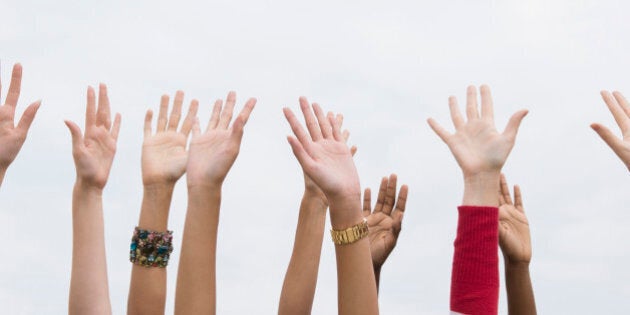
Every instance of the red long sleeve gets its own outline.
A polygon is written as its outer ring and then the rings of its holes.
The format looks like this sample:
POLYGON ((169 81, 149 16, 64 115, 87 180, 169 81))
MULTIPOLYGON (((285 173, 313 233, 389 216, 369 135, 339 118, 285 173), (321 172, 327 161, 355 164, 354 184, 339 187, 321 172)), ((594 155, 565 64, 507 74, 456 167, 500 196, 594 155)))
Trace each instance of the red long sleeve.
POLYGON ((459 214, 457 234, 454 244, 454 255, 452 269, 450 311, 471 315, 484 314, 497 314, 498 310, 499 281, 498 258, 498 208, 494 207, 470 206, 459 206, 458 210, 459 214))

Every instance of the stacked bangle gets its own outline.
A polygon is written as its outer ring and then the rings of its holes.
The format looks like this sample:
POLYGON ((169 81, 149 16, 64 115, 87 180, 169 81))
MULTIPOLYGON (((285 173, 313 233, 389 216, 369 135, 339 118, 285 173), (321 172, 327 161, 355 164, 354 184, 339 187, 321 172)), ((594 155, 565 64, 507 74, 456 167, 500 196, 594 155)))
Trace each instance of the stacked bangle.
POLYGON ((130 247, 130 261, 135 264, 147 267, 167 267, 170 255, 173 249, 172 242, 172 231, 160 232, 145 230, 136 227, 133 234, 130 247))

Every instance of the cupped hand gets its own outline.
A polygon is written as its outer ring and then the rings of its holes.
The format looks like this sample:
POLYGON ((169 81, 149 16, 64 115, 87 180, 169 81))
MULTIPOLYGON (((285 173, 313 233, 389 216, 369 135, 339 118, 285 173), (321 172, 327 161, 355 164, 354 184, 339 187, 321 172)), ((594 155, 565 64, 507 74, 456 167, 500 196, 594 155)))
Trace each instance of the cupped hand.
POLYGON ((284 114, 291 127, 295 137, 289 135, 288 140, 296 157, 301 165, 305 174, 312 179, 315 183, 324 193, 329 201, 360 197, 360 186, 358 174, 352 158, 351 149, 346 145, 343 134, 340 129, 340 123, 330 111, 326 116, 318 104, 313 103, 312 108, 303 96, 300 100, 300 104, 309 134, 305 131, 298 119, 290 109, 284 107, 284 114))
POLYGON ((186 149, 188 137, 193 127, 195 121, 198 108, 198 100, 192 100, 187 115, 178 131, 182 110, 184 95, 183 91, 178 91, 175 96, 174 103, 170 116, 168 115, 169 99, 167 95, 162 96, 160 106, 155 134, 152 130, 152 122, 153 112, 148 110, 145 117, 144 134, 144 140, 142 150, 142 172, 144 185, 161 184, 174 184, 185 173, 188 156, 188 153, 186 149))
POLYGON ((499 201, 499 243, 505 259, 509 263, 529 263, 531 259, 532 253, 529 225, 523 206, 520 188, 517 184, 514 187, 514 203, 512 200, 507 182, 504 175, 501 174, 499 201))
POLYGON ((120 128, 121 118, 120 114, 116 114, 113 124, 111 120, 110 105, 105 84, 100 84, 99 88, 98 107, 96 106, 95 93, 93 87, 88 87, 87 96, 87 102, 85 122, 85 133, 82 134, 80 127, 72 121, 65 120, 65 122, 70 131, 72 138, 73 154, 77 176, 77 180, 90 186, 101 189, 105 186, 110 172, 116 150, 116 144, 118 135, 120 128))
POLYGON ((500 133, 495 129, 492 99, 488 85, 482 85, 480 89, 481 95, 481 111, 479 112, 477 100, 477 89, 473 86, 469 86, 467 90, 466 121, 462 116, 458 107, 456 98, 452 95, 449 99, 449 105, 455 133, 450 133, 432 118, 427 121, 434 131, 448 146, 461 168, 465 177, 483 173, 499 173, 514 145, 519 126, 528 111, 524 110, 516 112, 510 119, 504 131, 500 133))
POLYGON ((591 128, 600 136, 622 161, 630 171, 630 104, 622 94, 616 91, 611 94, 609 91, 602 91, 601 95, 621 131, 622 136, 621 138, 615 135, 610 129, 603 125, 598 123, 591 124, 591 128))
POLYGON ((367 219, 369 230, 369 236, 372 261, 375 268, 380 268, 384 263, 395 247, 401 230, 408 192, 408 185, 401 186, 396 200, 397 179, 397 175, 393 174, 388 177, 384 177, 381 182, 377 200, 372 211, 371 204, 371 190, 367 187, 364 192, 363 210, 363 214, 367 219))
MULTIPOLYGON (((27 136, 28 131, 40 106, 41 101, 36 101, 28 106, 22 115, 17 125, 14 125, 15 111, 20 94, 22 74, 22 67, 19 63, 14 65, 12 75, 11 81, 4 105, 0 106, 0 172, 5 171, 15 159, 21 148, 27 136)), ((0 84, 0 95, 1 93, 1 82, 0 84)))
POLYGON ((192 130, 192 139, 190 144, 188 160, 186 168, 188 186, 194 186, 198 185, 205 186, 221 186, 238 155, 245 125, 256 103, 256 99, 252 98, 248 100, 239 114, 231 124, 236 98, 236 92, 229 92, 224 107, 222 100, 216 100, 206 132, 201 132, 198 119, 195 119, 192 130))

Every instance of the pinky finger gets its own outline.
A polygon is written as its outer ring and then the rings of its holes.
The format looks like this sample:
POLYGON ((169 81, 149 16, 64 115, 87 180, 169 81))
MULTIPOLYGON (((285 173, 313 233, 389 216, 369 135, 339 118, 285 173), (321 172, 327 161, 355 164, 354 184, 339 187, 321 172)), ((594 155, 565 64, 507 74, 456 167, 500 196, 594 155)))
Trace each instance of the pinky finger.
POLYGON ((111 134, 115 141, 116 139, 117 141, 119 133, 121 122, 121 115, 122 114, 118 113, 115 115, 115 119, 112 127, 111 134))
POLYGON ((145 115, 144 128, 144 135, 145 139, 152 135, 152 123, 153 111, 148 109, 145 115))
POLYGON ((523 212, 523 205, 522 196, 520 188, 520 186, 516 185, 514 187, 514 191, 515 207, 522 212, 523 212))

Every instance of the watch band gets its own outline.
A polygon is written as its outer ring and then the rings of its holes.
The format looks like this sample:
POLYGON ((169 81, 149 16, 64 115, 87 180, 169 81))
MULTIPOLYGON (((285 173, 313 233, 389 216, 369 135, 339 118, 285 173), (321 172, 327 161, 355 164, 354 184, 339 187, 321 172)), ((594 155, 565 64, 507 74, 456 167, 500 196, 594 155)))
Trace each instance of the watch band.
POLYGON ((364 218, 362 222, 344 230, 331 230, 331 236, 334 244, 339 245, 344 245, 351 244, 358 241, 363 238, 369 234, 367 219, 364 218))

